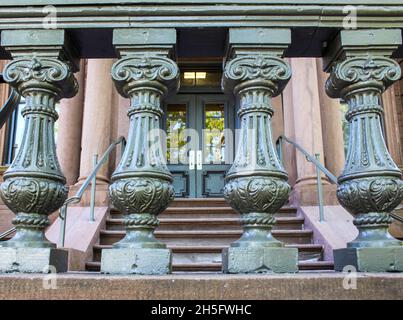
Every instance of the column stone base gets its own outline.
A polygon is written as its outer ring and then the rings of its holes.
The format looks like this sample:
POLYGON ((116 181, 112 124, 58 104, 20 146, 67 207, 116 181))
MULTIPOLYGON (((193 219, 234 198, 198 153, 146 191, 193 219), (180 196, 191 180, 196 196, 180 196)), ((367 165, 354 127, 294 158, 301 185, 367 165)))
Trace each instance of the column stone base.
POLYGON ((333 251, 335 268, 335 271, 343 271, 344 266, 354 266, 358 272, 403 272, 403 246, 394 246, 396 247, 372 248, 348 248, 338 249, 333 251))
POLYGON ((4 247, 0 249, 0 273, 11 273, 15 272, 26 273, 47 273, 55 271, 59 273, 68 271, 68 251, 60 249, 48 248, 18 248, 4 247))
POLYGON ((142 274, 146 275, 161 274, 167 274, 171 273, 171 267, 172 255, 171 250, 167 249, 130 248, 116 248, 112 249, 106 249, 102 250, 101 267, 101 273, 112 274, 142 274))
POLYGON ((298 248, 290 248, 278 247, 274 248, 254 247, 231 247, 225 249, 222 251, 223 257, 223 272, 226 273, 294 273, 298 272, 298 248))

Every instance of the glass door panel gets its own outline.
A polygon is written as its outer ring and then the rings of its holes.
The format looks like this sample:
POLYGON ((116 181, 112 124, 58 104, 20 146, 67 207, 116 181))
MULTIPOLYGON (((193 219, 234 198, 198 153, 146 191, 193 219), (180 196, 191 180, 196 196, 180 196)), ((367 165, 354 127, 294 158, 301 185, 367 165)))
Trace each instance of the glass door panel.
POLYGON ((225 126, 225 108, 224 104, 220 103, 211 103, 204 106, 203 144, 203 162, 206 164, 220 164, 225 163, 225 136, 224 132, 225 126))
POLYGON ((228 156, 230 152, 234 152, 232 148, 228 146, 228 141, 234 141, 230 138, 233 134, 233 108, 229 99, 224 94, 207 94, 198 96, 197 100, 198 124, 198 129, 200 133, 202 161, 197 172, 196 179, 198 183, 197 194, 198 197, 223 197, 224 179, 231 164, 231 160, 228 156))
POLYGON ((168 104, 166 112, 166 122, 167 152, 167 164, 173 164, 186 163, 186 141, 187 115, 187 104, 168 104))
POLYGON ((168 101, 165 108, 164 127, 166 134, 166 157, 168 167, 173 177, 173 184, 175 191, 175 197, 196 197, 196 174, 192 167, 192 155, 199 144, 198 138, 193 136, 195 125, 195 95, 178 95, 168 101))

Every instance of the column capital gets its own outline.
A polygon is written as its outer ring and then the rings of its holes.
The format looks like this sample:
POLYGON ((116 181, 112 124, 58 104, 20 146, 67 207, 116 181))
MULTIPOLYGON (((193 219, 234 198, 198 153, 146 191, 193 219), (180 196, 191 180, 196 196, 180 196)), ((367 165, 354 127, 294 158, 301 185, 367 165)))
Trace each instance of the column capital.
POLYGON ((364 59, 367 57, 375 56, 380 57, 390 57, 397 48, 402 45, 402 35, 400 29, 366 29, 364 30, 342 30, 329 44, 323 59, 323 68, 325 72, 330 72, 335 63, 351 58, 360 57, 364 59))
POLYGON ((152 55, 156 56, 161 55, 175 59, 175 50, 177 38, 176 35, 176 30, 173 28, 132 28, 128 29, 114 29, 113 34, 113 44, 121 58, 128 55, 152 55))
POLYGON ((262 54, 280 57, 282 57, 285 51, 291 43, 291 30, 286 28, 229 28, 226 60, 241 56, 258 55, 262 54))
POLYGON ((332 98, 340 98, 345 99, 345 95, 360 88, 373 89, 380 93, 400 78, 401 74, 400 68, 396 61, 389 58, 398 47, 402 45, 402 37, 400 29, 367 29, 365 30, 342 30, 329 45, 326 53, 323 59, 323 65, 324 71, 330 73, 330 77, 326 83, 326 92, 332 98))
POLYGON ((330 76, 325 85, 327 94, 332 98, 340 98, 345 99, 348 94, 361 88, 366 88, 366 90, 374 90, 379 93, 383 92, 391 85, 401 77, 401 70, 399 64, 392 59, 381 56, 369 56, 360 56, 347 58, 343 61, 334 64, 330 76))
POLYGON ((281 58, 285 50, 291 42, 291 34, 289 29, 282 29, 256 28, 252 29, 246 28, 235 28, 229 30, 227 54, 223 80, 223 87, 226 91, 234 89, 238 91, 245 87, 258 85, 267 88, 270 92, 270 96, 276 96, 281 93, 291 76, 291 70, 289 64, 281 58), (237 85, 244 84, 240 87, 237 85))
POLYGON ((63 30, 6 30, 1 33, 1 44, 11 55, 13 59, 6 67, 4 71, 4 78, 10 85, 16 88, 21 95, 25 96, 27 92, 37 89, 39 90, 46 89, 54 93, 56 99, 67 98, 74 97, 78 90, 78 85, 73 73, 79 70, 79 62, 75 48, 63 30))
POLYGON ((170 92, 176 91, 179 81, 179 70, 177 65, 173 60, 176 41, 176 29, 146 29, 137 28, 133 29, 114 29, 113 43, 121 57, 114 65, 112 69, 112 77, 120 94, 128 98, 137 87, 146 85, 157 88, 164 95, 170 92))
POLYGON ((79 60, 77 50, 73 43, 64 30, 51 30, 39 29, 37 30, 6 30, 1 32, 1 45, 5 50, 9 52, 14 59, 30 57, 34 56, 40 58, 53 58, 65 62, 70 65, 72 72, 77 72, 79 69, 79 60))

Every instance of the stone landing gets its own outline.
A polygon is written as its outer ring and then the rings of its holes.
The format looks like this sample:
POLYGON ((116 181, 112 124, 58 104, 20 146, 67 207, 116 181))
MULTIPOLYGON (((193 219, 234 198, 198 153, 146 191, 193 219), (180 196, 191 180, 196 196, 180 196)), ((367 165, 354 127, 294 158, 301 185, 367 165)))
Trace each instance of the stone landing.
POLYGON ((356 289, 343 289, 343 283, 351 283, 351 274, 349 280, 345 280, 345 274, 332 272, 322 273, 311 272, 309 273, 273 275, 233 275, 211 274, 178 274, 159 276, 109 276, 91 273, 72 273, 56 275, 22 274, 17 275, 9 274, 0 276, 0 299, 108 299, 207 299, 211 300, 230 299, 246 300, 251 299, 349 299, 403 299, 403 274, 393 273, 374 274, 362 273, 357 275, 356 289), (56 289, 43 289, 49 287, 51 281, 56 289))

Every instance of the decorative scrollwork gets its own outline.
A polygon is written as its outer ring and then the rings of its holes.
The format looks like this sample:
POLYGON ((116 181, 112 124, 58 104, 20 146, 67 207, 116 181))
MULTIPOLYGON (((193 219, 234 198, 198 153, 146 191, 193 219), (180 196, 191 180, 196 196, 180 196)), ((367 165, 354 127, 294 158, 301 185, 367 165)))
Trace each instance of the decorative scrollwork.
POLYGON ((274 81, 288 81, 291 76, 291 70, 289 64, 282 59, 272 56, 256 55, 258 56, 248 56, 235 58, 227 63, 225 70, 225 77, 234 80, 242 80, 240 81, 259 79, 264 79, 274 81))
POLYGON ((116 208, 127 214, 146 214, 157 215, 164 210, 165 210, 174 197, 174 191, 170 182, 153 178, 136 178, 123 179, 119 179, 109 186, 109 192, 111 201, 116 208))
POLYGON ((341 62, 336 62, 333 67, 329 78, 326 83, 326 91, 329 96, 335 98, 340 97, 341 91, 347 87, 354 84, 367 82, 371 81, 378 84, 378 85, 383 91, 401 77, 401 71, 398 63, 392 59, 384 57, 378 57, 369 56, 367 57, 359 57, 349 58, 341 62))
POLYGON ((266 55, 253 55, 251 56, 244 56, 238 57, 228 62, 226 65, 224 73, 224 78, 235 83, 239 83, 250 80, 259 80, 268 81, 270 85, 269 86, 272 91, 272 95, 275 96, 279 94, 288 82, 291 76, 291 69, 288 63, 282 59, 274 56, 266 55))
POLYGON ((117 87, 121 94, 127 96, 128 94, 127 90, 125 89, 128 84, 139 84, 146 85, 154 81, 158 83, 163 84, 169 87, 176 85, 179 77, 179 70, 177 64, 172 60, 166 57, 156 56, 141 56, 131 55, 133 56, 128 56, 117 61, 112 68, 112 77, 115 82, 117 87))
POLYGON ((15 213, 30 213, 48 215, 56 211, 63 203, 66 199, 68 194, 68 189, 62 182, 46 179, 23 177, 17 177, 15 178, 9 178, 1 184, 0 191, 0 196, 8 207, 15 213))
POLYGON ((78 86, 77 82, 72 72, 70 64, 54 58, 42 57, 34 57, 30 58, 19 58, 10 62, 6 67, 4 71, 4 77, 5 81, 18 90, 20 94, 24 95, 25 89, 34 87, 39 88, 46 86, 50 86, 55 88, 55 95, 60 90, 60 98, 64 97, 67 98, 74 96, 77 92, 78 86))
POLYGON ((341 204, 352 214, 357 214, 375 212, 391 212, 394 208, 398 206, 403 199, 403 182, 399 178, 385 177, 374 177, 372 178, 366 178, 349 180, 340 184, 337 191, 337 196, 341 204))
POLYGON ((288 183, 282 179, 271 177, 262 177, 256 176, 254 177, 243 177, 230 180, 224 187, 224 197, 234 210, 242 214, 258 212, 259 213, 268 213, 273 214, 279 210, 287 200, 290 192, 290 187, 288 183))

